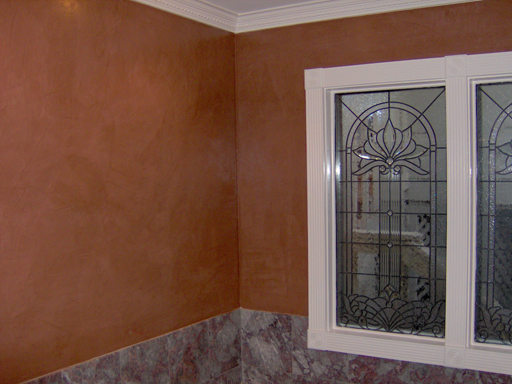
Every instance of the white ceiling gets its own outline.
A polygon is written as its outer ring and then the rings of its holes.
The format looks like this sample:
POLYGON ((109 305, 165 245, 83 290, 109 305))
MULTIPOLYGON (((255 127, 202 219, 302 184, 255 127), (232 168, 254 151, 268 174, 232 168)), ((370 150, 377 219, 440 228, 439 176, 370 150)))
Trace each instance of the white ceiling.
POLYGON ((235 33, 239 33, 305 23, 349 17, 419 8, 447 5, 482 0, 311 0, 307 1, 297 0, 132 0, 154 7, 228 31, 235 33))

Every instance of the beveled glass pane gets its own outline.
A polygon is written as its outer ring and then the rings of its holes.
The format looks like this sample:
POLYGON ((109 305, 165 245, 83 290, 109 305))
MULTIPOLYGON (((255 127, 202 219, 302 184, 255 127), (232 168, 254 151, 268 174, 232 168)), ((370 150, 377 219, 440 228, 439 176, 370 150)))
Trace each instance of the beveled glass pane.
POLYGON ((477 87, 478 183, 477 265, 476 282, 476 310, 475 341, 485 343, 492 343, 512 345, 512 116, 512 83, 481 84, 477 87))
POLYGON ((336 95, 336 154, 337 318, 337 325, 372 330, 440 337, 444 336, 444 306, 446 287, 446 116, 444 87, 411 89, 336 95))

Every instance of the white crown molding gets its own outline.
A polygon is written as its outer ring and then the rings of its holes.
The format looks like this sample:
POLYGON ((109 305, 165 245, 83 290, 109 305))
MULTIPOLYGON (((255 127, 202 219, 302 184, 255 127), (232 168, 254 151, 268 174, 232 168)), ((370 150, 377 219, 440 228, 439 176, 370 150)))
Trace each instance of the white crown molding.
POLYGON ((224 30, 235 33, 240 33, 299 24, 365 15, 398 11, 477 1, 482 0, 335 0, 315 1, 238 14, 238 13, 211 4, 206 1, 194 0, 132 0, 224 30))
POLYGON ((190 19, 230 32, 236 32, 236 25, 238 17, 237 13, 203 2, 196 0, 131 0, 140 3, 190 19))
POLYGON ((292 25, 321 21, 343 18, 398 11, 412 9, 430 7, 476 1, 481 0, 347 0, 334 0, 332 1, 305 3, 266 10, 250 12, 238 15, 236 27, 236 33, 246 32, 292 25))

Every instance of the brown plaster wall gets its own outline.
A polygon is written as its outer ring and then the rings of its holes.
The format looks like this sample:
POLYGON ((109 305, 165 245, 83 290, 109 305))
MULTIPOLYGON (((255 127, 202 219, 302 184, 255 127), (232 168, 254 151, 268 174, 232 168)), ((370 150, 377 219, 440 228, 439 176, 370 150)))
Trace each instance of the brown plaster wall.
POLYGON ((388 61, 512 50, 512 5, 510 0, 486 0, 479 2, 314 23, 241 34, 236 36, 237 134, 238 166, 240 273, 241 304, 243 308, 301 315, 307 315, 307 224, 305 96, 303 83, 304 69, 388 61))
POLYGON ((0 384, 16 383, 113 351, 239 307, 238 280, 235 134, 234 35, 127 0, 1 0, 0 13, 0 384))

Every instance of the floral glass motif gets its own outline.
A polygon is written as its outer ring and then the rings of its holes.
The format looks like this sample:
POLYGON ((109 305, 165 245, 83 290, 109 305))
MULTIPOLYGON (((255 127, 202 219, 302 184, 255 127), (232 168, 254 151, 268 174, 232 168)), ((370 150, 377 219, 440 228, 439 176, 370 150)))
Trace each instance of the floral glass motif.
POLYGON ((479 342, 512 345, 512 82, 504 83, 484 84, 477 86, 478 182, 478 209, 476 299, 476 309, 475 340, 479 342))
POLYGON ((384 174, 390 171, 395 173, 399 173, 402 166, 406 167, 422 175, 427 175, 428 171, 413 163, 414 160, 418 160, 429 149, 417 144, 412 138, 412 127, 408 127, 403 131, 393 127, 392 119, 388 119, 384 128, 377 132, 367 127, 367 131, 368 139, 363 146, 355 150, 355 155, 370 162, 358 170, 354 172, 354 175, 362 175, 378 165, 380 172, 384 174))
POLYGON ((444 337, 445 317, 446 194, 446 119, 444 87, 425 88, 336 95, 336 197, 337 325, 342 326, 381 331, 440 337, 444 337))

